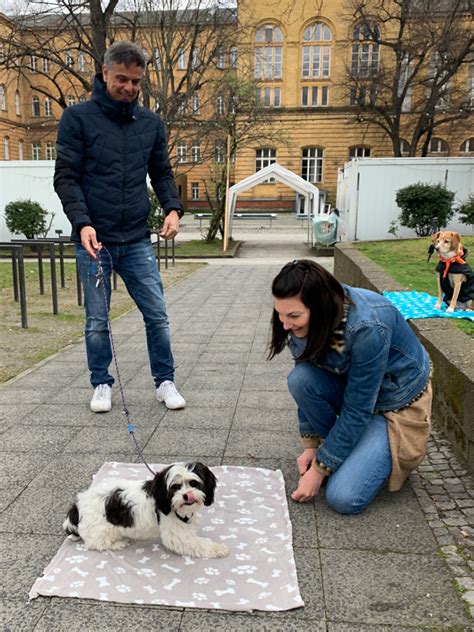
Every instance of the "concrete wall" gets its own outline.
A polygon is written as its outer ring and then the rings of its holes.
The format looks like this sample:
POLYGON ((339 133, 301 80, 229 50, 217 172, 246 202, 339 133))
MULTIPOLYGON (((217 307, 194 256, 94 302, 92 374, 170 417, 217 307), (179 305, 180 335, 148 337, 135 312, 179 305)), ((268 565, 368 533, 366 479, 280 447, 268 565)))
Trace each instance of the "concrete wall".
MULTIPOLYGON (((452 443, 454 449, 466 462, 468 469, 474 474, 474 341, 454 326, 453 322, 447 319, 410 319, 410 324, 429 353, 434 366, 433 387, 434 396, 433 409, 434 422, 444 433, 452 443)), ((342 282, 380 292, 407 290, 403 286, 390 277, 381 267, 367 258, 351 243, 336 245, 334 252, 334 274, 342 282)))

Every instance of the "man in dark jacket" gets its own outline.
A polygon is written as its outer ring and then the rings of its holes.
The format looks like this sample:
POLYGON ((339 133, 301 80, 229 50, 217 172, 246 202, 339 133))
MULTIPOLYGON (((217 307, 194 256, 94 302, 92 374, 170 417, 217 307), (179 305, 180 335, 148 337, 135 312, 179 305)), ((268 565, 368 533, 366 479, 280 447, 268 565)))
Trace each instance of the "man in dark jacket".
POLYGON ((183 210, 170 164, 163 122, 156 114, 136 104, 147 61, 141 49, 131 42, 117 42, 106 51, 101 75, 96 76, 91 100, 66 109, 59 124, 54 186, 72 226, 72 239, 76 244, 76 258, 83 287, 86 318, 85 336, 88 362, 94 394, 91 403, 93 412, 105 412, 111 409, 113 378, 109 372, 112 353, 108 332, 107 312, 104 298, 109 304, 111 292, 110 279, 112 268, 120 274, 131 296, 143 314, 152 376, 155 382, 157 399, 171 409, 183 408, 186 402, 174 386, 174 362, 171 349, 168 319, 161 280, 152 247, 147 221, 150 205, 147 189, 147 174, 166 216, 161 234, 166 240, 176 236, 183 210), (105 294, 97 276, 99 261, 102 265, 105 294))

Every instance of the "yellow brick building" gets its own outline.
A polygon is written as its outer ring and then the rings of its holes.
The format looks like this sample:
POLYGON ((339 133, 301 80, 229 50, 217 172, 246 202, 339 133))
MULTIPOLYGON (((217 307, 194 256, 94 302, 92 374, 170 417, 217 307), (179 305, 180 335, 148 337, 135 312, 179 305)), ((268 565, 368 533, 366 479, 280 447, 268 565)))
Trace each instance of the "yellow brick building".
MULTIPOLYGON (((348 82, 348 68, 376 68, 383 52, 363 34, 357 20, 348 15, 348 0, 321 0, 315 3, 302 0, 262 0, 258 3, 240 0, 238 4, 238 41, 233 41, 230 29, 228 46, 222 48, 216 67, 235 67, 238 74, 249 68, 259 87, 261 101, 268 113, 268 120, 279 133, 279 141, 250 143, 238 150, 232 165, 231 180, 237 182, 274 161, 317 184, 327 201, 334 201, 338 170, 352 157, 381 157, 393 155, 392 142, 381 128, 371 124, 354 109, 355 96, 348 82)), ((30 55, 29 70, 24 76, 0 64, 0 160, 54 159, 56 127, 62 107, 41 90, 43 74, 54 72, 38 51, 38 55, 30 55)), ((225 139, 199 137, 199 131, 189 129, 189 141, 171 139, 172 157, 178 174, 186 174, 187 194, 191 209, 206 206, 205 190, 214 169, 225 161, 225 139), (208 158, 203 159, 206 143, 215 147, 208 158)), ((474 155, 474 139, 471 116, 436 129, 429 147, 430 155, 474 155)), ((240 205, 252 208, 265 207, 291 210, 295 208, 295 194, 278 183, 271 182, 252 189, 240 198, 240 205)), ((474 106, 474 61, 467 61, 459 70, 454 81, 465 91, 470 104, 474 106)), ((63 76, 62 98, 68 106, 88 97, 81 83, 63 76)), ((68 53, 66 41, 63 48, 77 68, 91 81, 94 71, 92 60, 79 50, 68 53)), ((401 136, 411 133, 414 118, 407 107, 401 123, 401 136)), ((8 33, 13 24, 11 19, 0 15, 0 33, 8 33)), ((118 40, 131 36, 122 26, 114 35, 118 40)), ((149 33, 137 31, 136 42, 149 41, 149 33)), ((202 95, 201 102, 212 101, 214 95, 202 95)), ((25 28, 23 38, 31 37, 31 31, 25 28)), ((209 117, 209 110, 204 107, 201 115, 209 117)), ((390 38, 390 32, 383 32, 384 38, 390 38)))

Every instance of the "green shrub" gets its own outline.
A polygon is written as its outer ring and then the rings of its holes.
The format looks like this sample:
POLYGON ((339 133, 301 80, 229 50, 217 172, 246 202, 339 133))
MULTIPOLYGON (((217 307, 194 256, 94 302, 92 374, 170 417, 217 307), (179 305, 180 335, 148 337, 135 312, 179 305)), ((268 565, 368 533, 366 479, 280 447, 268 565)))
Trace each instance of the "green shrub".
POLYGON ((458 213, 460 222, 467 225, 474 224, 474 194, 471 194, 465 201, 458 206, 456 210, 458 213))
POLYGON ((404 226, 415 229, 417 236, 428 236, 437 229, 443 229, 454 214, 452 207, 454 197, 454 193, 448 190, 440 184, 436 185, 425 183, 417 183, 398 190, 396 194, 396 200, 397 204, 402 211, 399 217, 400 223, 404 226))
POLYGON ((147 222, 150 230, 154 231, 161 230, 164 220, 164 214, 154 191, 150 188, 148 188, 148 194, 150 201, 151 206, 150 211, 147 222))
POLYGON ((22 199, 13 201, 6 205, 5 210, 5 218, 6 224, 10 232, 18 235, 23 234, 28 239, 33 239, 40 234, 44 236, 47 234, 49 227, 46 220, 48 213, 40 204, 29 199, 22 199))

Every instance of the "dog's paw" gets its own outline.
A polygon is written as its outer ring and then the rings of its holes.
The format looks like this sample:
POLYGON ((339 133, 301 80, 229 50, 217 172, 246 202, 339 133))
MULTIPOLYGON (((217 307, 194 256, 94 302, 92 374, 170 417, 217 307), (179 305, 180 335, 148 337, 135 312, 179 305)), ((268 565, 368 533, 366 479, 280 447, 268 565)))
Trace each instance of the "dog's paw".
POLYGON ((229 548, 225 544, 217 543, 210 543, 207 548, 207 552, 206 557, 213 558, 217 558, 226 557, 229 553, 229 548))
POLYGON ((447 308, 447 312, 449 313, 453 313, 454 311, 454 307, 451 307, 451 306, 447 308))
POLYGON ((106 542, 98 543, 91 547, 85 547, 88 548, 92 548, 99 551, 118 551, 124 549, 129 544, 129 540, 117 540, 119 541, 106 542))
POLYGON ((435 306, 435 309, 440 310, 441 308, 441 302, 437 302, 435 306))

